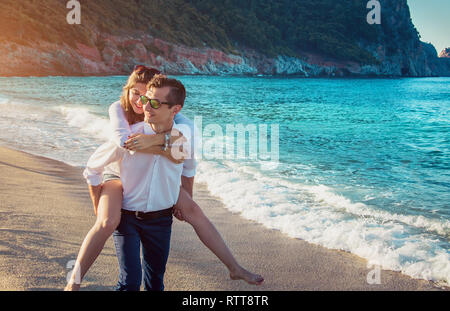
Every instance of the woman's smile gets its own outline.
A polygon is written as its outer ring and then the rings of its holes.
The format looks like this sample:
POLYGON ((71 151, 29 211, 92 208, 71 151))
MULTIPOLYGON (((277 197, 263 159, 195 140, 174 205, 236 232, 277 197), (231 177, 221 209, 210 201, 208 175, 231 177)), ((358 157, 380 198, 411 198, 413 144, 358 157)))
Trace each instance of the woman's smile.
POLYGON ((143 109, 143 106, 141 100, 138 100, 134 105, 139 109, 143 109))

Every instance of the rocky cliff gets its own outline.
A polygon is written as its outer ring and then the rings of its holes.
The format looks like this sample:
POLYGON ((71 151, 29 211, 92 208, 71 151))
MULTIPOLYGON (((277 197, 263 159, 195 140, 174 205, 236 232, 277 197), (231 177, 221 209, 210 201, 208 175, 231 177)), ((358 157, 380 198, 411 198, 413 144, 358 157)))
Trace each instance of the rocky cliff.
POLYGON ((441 76, 449 76, 450 68, 450 48, 445 48, 439 55, 438 64, 441 76))
POLYGON ((450 48, 445 48, 447 49, 442 50, 440 54, 439 55, 440 58, 450 58, 450 48))
MULTIPOLYGON (((204 43, 201 47, 197 47, 167 40, 154 31, 129 30, 113 33, 102 30, 94 24, 85 25, 83 29, 88 39, 75 39, 71 41, 46 39, 25 41, 15 40, 16 36, 0 39, 0 76, 46 75, 113 75, 128 74, 135 64, 145 64, 155 67, 169 74, 245 75, 254 75, 259 74, 272 75, 333 76, 367 75, 380 76, 450 76, 450 67, 448 62, 438 58, 436 50, 432 45, 421 42, 417 32, 411 20, 408 6, 406 0, 380 0, 382 11, 381 25, 373 25, 375 36, 371 40, 361 38, 357 42, 360 48, 371 53, 377 61, 365 63, 340 57, 332 50, 328 52, 318 52, 311 49, 298 49, 295 56, 281 54, 269 56, 265 53, 239 44, 235 46, 232 53, 226 49, 211 47, 204 43)), ((16 26, 5 30, 10 32, 18 30, 16 26)))

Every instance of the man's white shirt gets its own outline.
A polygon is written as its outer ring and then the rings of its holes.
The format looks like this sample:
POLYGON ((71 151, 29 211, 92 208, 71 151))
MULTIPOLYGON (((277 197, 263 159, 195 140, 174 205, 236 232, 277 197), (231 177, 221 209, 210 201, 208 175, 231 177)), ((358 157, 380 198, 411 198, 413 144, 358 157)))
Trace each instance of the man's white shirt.
MULTIPOLYGON (((103 172, 115 172, 107 168, 117 164, 120 171, 120 177, 123 188, 123 209, 134 211, 146 212, 157 211, 169 208, 176 204, 179 194, 181 183, 181 176, 183 172, 183 164, 175 164, 163 156, 136 152, 130 152, 116 145, 114 142, 110 141, 100 146, 89 159, 83 174, 89 184, 93 186, 101 185, 102 179, 103 172)), ((155 133, 149 124, 142 122, 130 126, 133 133, 142 133, 150 135, 155 133)), ((183 126, 174 122, 173 127, 181 132, 186 139, 182 147, 186 150, 190 150, 190 133, 184 133, 183 126)))

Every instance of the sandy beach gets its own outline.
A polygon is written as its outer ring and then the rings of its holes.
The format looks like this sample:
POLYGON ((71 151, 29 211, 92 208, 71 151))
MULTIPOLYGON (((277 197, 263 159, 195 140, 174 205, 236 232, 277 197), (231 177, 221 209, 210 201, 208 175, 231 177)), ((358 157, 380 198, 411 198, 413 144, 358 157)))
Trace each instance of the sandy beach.
MULTIPOLYGON (((226 269, 219 261, 200 241, 190 225, 174 220, 170 255, 165 280, 167 291, 209 290, 279 290, 283 291, 320 290, 440 290, 432 282, 414 279, 398 272, 381 270, 381 284, 368 284, 367 275, 372 269, 367 268, 367 261, 347 252, 331 250, 289 237, 242 218, 225 209, 220 201, 210 195, 205 185, 195 184, 194 198, 216 226, 235 255, 242 265, 264 276, 266 281, 262 286, 256 287, 243 282, 230 280, 226 269)), ((69 270, 68 262, 75 259, 82 241, 95 220, 86 184, 81 174, 82 170, 57 161, 0 147, 0 290, 63 290, 69 270)), ((118 276, 118 265, 111 237, 104 250, 85 278, 82 290, 113 290, 118 276)))

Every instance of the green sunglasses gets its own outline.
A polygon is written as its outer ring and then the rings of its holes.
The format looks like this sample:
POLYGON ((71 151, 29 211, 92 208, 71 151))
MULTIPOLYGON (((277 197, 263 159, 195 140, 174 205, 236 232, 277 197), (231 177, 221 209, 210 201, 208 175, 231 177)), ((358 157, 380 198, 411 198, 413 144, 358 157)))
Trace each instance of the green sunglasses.
POLYGON ((151 99, 146 96, 141 96, 140 99, 141 102, 144 107, 148 102, 153 109, 158 109, 164 104, 169 105, 169 107, 176 105, 168 102, 162 102, 157 99, 151 99))

